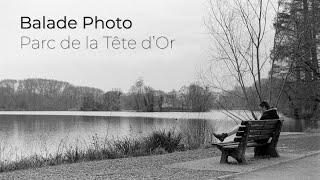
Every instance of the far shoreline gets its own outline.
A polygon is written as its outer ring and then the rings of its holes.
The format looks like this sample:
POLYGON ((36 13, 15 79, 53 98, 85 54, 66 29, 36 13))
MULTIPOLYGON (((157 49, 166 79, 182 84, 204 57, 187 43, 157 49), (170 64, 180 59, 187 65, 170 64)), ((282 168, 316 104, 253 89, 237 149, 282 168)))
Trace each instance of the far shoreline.
MULTIPOLYGON (((220 120, 220 118, 216 118, 218 112, 219 115, 225 116, 222 110, 210 110, 212 111, 204 112, 146 112, 124 111, 0 111, 0 115, 46 115, 51 116, 49 115, 56 116, 83 116, 106 117, 131 117, 150 118, 154 118, 177 119, 191 119, 214 120, 220 120)), ((233 112, 238 113, 244 113, 245 110, 232 110, 233 112)))

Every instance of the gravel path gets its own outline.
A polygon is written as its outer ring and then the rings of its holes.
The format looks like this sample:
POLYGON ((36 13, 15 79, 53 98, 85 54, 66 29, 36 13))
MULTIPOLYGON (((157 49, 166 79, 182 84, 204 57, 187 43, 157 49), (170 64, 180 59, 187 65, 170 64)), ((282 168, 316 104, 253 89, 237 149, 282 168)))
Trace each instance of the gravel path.
POLYGON ((320 168, 320 154, 312 156, 310 156, 305 158, 292 161, 288 163, 280 164, 249 173, 245 174, 243 174, 232 179, 237 180, 257 180, 255 179, 264 180, 274 179, 279 180, 312 180, 319 179, 320 175, 319 166, 320 168))
MULTIPOLYGON (((220 152, 215 148, 208 148, 206 149, 201 149, 189 151, 172 153, 170 154, 150 156, 131 158, 86 162, 39 168, 24 170, 2 173, 0 173, 0 179, 182 179, 186 180, 191 179, 208 179, 232 173, 234 172, 220 171, 206 171, 198 170, 176 169, 166 168, 163 166, 174 163, 207 158, 220 155, 220 152)), ((303 153, 320 150, 320 133, 314 134, 307 134, 289 135, 281 136, 278 146, 279 152, 303 153)), ((248 151, 252 151, 251 147, 248 151)))

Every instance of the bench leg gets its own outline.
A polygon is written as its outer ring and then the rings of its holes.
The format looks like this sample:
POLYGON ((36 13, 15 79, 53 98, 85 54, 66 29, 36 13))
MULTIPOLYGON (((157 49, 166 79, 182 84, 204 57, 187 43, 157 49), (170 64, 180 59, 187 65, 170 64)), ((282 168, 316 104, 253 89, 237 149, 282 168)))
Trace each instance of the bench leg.
POLYGON ((235 151, 230 155, 240 164, 246 164, 247 163, 245 157, 245 153, 237 150, 235 151))
POLYGON ((237 162, 241 164, 247 164, 247 162, 245 158, 245 155, 241 155, 240 157, 236 158, 237 162))
POLYGON ((225 164, 228 163, 228 159, 229 153, 226 151, 222 151, 220 162, 221 164, 225 164))
POLYGON ((279 155, 275 147, 269 146, 271 145, 265 145, 267 146, 263 146, 255 147, 254 152, 254 157, 279 157, 279 155))

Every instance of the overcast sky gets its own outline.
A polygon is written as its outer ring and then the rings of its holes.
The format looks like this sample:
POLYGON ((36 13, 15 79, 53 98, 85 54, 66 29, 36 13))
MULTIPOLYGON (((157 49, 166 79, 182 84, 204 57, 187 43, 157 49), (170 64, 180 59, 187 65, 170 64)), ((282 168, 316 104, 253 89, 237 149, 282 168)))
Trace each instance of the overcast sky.
POLYGON ((46 78, 67 81, 75 85, 96 87, 106 91, 115 88, 120 88, 126 92, 140 76, 144 79, 146 84, 156 89, 168 90, 177 89, 192 82, 196 81, 201 67, 205 66, 210 58, 209 39, 204 22, 209 12, 207 0, 88 0, 12 0, 0 2, 1 27, 0 32, 1 39, 0 48, 0 79, 46 78), (139 39, 153 35, 164 35, 175 39, 174 49, 170 50, 160 50, 144 51, 140 50, 128 51, 110 51, 102 49, 96 50, 80 50, 74 51, 52 50, 20 50, 20 36, 28 36, 39 39, 57 39, 69 36, 81 39, 87 35, 94 37, 106 35, 115 35, 139 39), (84 16, 98 16, 105 19, 118 17, 132 20, 134 26, 129 30, 84 30, 80 28, 76 30, 20 30, 20 16, 28 16, 34 18, 40 18, 44 16, 55 19, 65 16, 79 20, 84 16))

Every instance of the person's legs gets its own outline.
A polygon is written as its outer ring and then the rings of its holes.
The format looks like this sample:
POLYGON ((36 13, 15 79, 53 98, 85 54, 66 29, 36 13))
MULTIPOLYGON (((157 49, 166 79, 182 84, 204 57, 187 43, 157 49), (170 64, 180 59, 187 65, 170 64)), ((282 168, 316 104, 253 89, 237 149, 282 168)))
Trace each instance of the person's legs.
POLYGON ((240 125, 236 125, 238 126, 235 126, 226 133, 218 134, 213 133, 214 136, 222 142, 223 142, 226 137, 227 139, 227 137, 237 133, 238 129, 239 129, 240 125))
POLYGON ((237 125, 235 126, 227 132, 228 136, 230 136, 237 133, 238 130, 241 125, 237 125))

